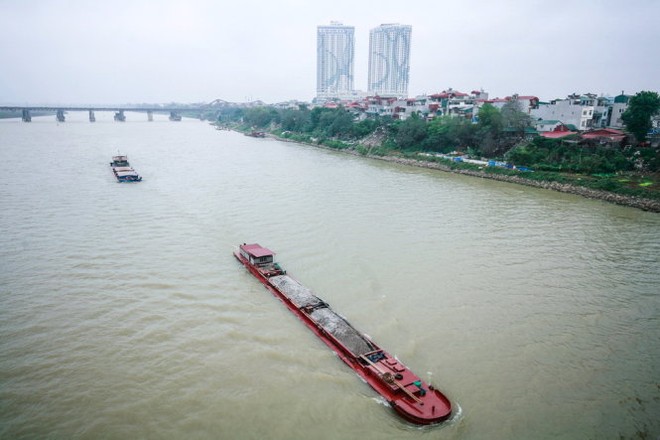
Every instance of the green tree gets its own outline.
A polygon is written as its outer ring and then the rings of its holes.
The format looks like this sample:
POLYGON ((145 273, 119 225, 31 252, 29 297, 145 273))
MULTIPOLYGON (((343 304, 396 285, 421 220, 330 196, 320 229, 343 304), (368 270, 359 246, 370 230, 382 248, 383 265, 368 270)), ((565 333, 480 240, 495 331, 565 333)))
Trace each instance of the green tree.
MULTIPOLYGON (((514 94, 514 98, 508 101, 499 112, 499 116, 495 113, 494 109, 487 108, 485 122, 484 124, 480 124, 479 134, 480 140, 479 145, 479 149, 482 155, 488 157, 496 157, 506 153, 514 146, 521 142, 525 138, 527 128, 531 126, 531 117, 522 111, 520 104, 514 94)), ((480 123, 483 116, 480 109, 479 115, 480 123)))
POLYGON ((298 132, 299 133, 304 132, 309 125, 311 120, 310 111, 306 107, 299 109, 285 109, 280 112, 280 122, 282 130, 298 132))
POLYGON ((660 111, 660 97, 657 92, 646 91, 642 91, 633 96, 629 101, 627 110, 623 113, 622 118, 629 132, 631 132, 640 143, 645 141, 648 132, 652 127, 651 118, 660 111))
POLYGON ((354 124, 351 129, 351 135, 355 138, 362 138, 367 136, 374 132, 377 128, 385 124, 376 119, 365 119, 361 121, 354 124))
POLYGON ((244 116, 244 120, 249 124, 253 126, 262 128, 265 127, 272 122, 278 122, 279 115, 275 109, 271 107, 259 107, 251 108, 246 110, 244 116))
POLYGON ((536 165, 536 155, 537 149, 534 145, 528 144, 521 144, 509 150, 505 156, 506 160, 519 166, 531 166, 536 165))
POLYGON ((499 109, 488 103, 486 103, 480 108, 478 113, 477 134, 479 141, 477 147, 481 155, 488 157, 492 157, 499 149, 503 132, 503 119, 502 114, 499 109))
POLYGON ((343 108, 339 108, 337 112, 334 120, 329 128, 329 134, 334 137, 349 138, 352 128, 354 124, 354 116, 343 108))
POLYGON ((398 123, 395 138, 396 144, 402 149, 410 149, 419 148, 427 136, 427 129, 426 122, 422 119, 421 119, 417 113, 413 113, 405 120, 398 123))
POLYGON ((223 107, 218 111, 217 120, 219 123, 237 122, 244 116, 244 110, 239 107, 223 107))
POLYGON ((328 112, 329 109, 321 107, 315 107, 310 114, 310 123, 307 130, 310 132, 314 132, 320 125, 322 115, 328 112))
POLYGON ((500 111, 490 103, 486 103, 479 109, 478 116, 478 124, 479 128, 491 131, 498 132, 502 129, 502 116, 500 111))
POLYGON ((660 171, 660 150, 652 148, 643 148, 636 151, 639 155, 637 157, 633 156, 633 162, 637 161, 641 169, 644 169, 649 171, 656 172, 660 171))
POLYGON ((531 126, 531 118, 527 114, 523 112, 520 104, 514 94, 514 99, 509 100, 502 108, 501 113, 501 118, 503 129, 506 133, 515 136, 524 136, 525 130, 526 128, 531 126))
POLYGON ((532 141, 524 144, 520 144, 508 151, 505 155, 506 160, 518 165, 529 166, 539 171, 563 171, 585 173, 609 173, 621 170, 631 170, 634 162, 625 157, 621 149, 597 144, 578 144, 575 138, 572 142, 565 139, 546 139, 538 136, 532 141))
POLYGON ((428 136, 424 143, 424 149, 446 153, 456 150, 463 151, 469 146, 474 143, 475 127, 469 120, 460 117, 442 116, 429 121, 427 130, 428 136))

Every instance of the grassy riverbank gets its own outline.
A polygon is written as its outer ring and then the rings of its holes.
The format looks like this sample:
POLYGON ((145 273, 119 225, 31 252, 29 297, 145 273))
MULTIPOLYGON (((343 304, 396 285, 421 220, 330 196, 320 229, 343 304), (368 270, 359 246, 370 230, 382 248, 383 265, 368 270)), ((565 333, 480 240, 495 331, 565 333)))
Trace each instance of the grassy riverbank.
MULTIPOLYGON (((413 166, 508 182, 569 193, 653 212, 660 213, 660 176, 656 173, 647 173, 627 172, 588 174, 548 171, 525 172, 501 167, 485 166, 453 161, 447 158, 425 155, 420 152, 402 152, 386 148, 377 142, 347 142, 334 139, 320 139, 309 135, 275 130, 268 135, 286 141, 290 141, 340 151, 351 154, 413 166)), ((232 127, 241 132, 249 131, 246 127, 232 127)))
POLYGON ((551 172, 523 172, 497 167, 480 167, 469 164, 452 162, 446 159, 430 160, 421 160, 414 158, 389 155, 390 156, 377 156, 377 158, 410 165, 423 167, 462 174, 481 178, 485 178, 569 193, 653 212, 660 213, 660 192, 658 188, 658 175, 624 173, 605 175, 586 175, 551 172))

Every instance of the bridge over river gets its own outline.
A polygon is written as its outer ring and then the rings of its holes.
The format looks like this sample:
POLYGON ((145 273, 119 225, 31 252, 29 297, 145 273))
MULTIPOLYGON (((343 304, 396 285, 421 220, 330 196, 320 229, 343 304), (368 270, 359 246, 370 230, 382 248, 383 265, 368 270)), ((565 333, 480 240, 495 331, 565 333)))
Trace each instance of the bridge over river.
POLYGON ((115 121, 124 122, 126 119, 125 112, 141 112, 146 114, 149 121, 153 121, 153 113, 170 113, 169 120, 176 121, 180 121, 182 113, 201 113, 209 110, 209 108, 200 106, 196 107, 179 107, 169 106, 139 107, 117 106, 0 106, 0 111, 21 112, 23 122, 31 122, 32 117, 30 112, 55 112, 56 118, 59 122, 64 122, 66 118, 65 113, 69 111, 73 111, 88 112, 90 122, 96 122, 95 112, 115 112, 114 117, 115 121))

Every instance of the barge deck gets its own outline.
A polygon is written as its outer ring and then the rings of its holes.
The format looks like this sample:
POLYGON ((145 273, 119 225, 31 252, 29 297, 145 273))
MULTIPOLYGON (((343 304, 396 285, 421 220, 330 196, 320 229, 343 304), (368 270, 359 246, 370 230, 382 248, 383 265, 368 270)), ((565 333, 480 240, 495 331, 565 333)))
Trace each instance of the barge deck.
POLYGON ((234 255, 270 292, 281 300, 291 311, 350 367, 376 391, 380 394, 399 415, 409 422, 422 425, 432 425, 446 420, 452 415, 452 406, 450 400, 441 392, 432 385, 425 382, 401 362, 351 325, 348 321, 333 310, 329 305, 310 290, 288 274, 273 260, 274 252, 257 244, 242 244, 234 255))

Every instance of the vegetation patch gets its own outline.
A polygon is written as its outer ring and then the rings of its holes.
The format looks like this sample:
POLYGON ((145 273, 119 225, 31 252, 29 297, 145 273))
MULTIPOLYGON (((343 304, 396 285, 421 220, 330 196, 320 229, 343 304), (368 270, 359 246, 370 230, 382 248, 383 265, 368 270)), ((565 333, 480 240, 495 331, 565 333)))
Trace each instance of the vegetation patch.
POLYGON ((621 143, 601 139, 583 140, 577 134, 558 139, 549 139, 533 134, 531 118, 517 107, 517 101, 510 101, 501 110, 487 103, 480 108, 478 122, 459 117, 423 115, 414 113, 404 120, 375 116, 364 119, 364 114, 340 107, 334 108, 317 107, 310 109, 304 105, 294 108, 281 109, 265 106, 246 109, 240 108, 225 108, 218 117, 218 124, 246 131, 267 131, 283 139, 345 151, 366 156, 385 157, 393 159, 414 160, 416 164, 436 164, 446 170, 467 172, 499 179, 545 183, 578 187, 629 197, 660 200, 660 149, 649 146, 643 135, 652 114, 660 111, 660 100, 656 92, 642 92, 631 99, 627 120, 638 130, 621 143), (477 159, 477 163, 469 163, 466 159, 477 159), (461 156, 462 160, 450 159, 461 156))

